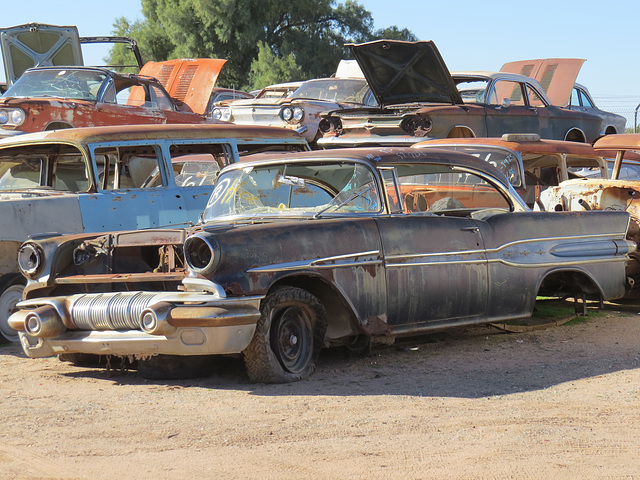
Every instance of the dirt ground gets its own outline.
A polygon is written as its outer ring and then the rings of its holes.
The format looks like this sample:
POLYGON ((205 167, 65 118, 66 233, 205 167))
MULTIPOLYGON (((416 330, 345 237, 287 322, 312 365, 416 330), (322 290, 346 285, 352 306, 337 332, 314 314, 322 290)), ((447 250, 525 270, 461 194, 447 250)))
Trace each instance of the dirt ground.
POLYGON ((27 359, 17 345, 0 347, 0 478, 5 479, 259 479, 305 478, 348 479, 633 479, 640 478, 640 318, 637 307, 617 314, 618 307, 608 307, 606 316, 591 317, 585 322, 520 333, 504 333, 487 326, 431 335, 414 342, 376 348, 370 357, 349 358, 341 351, 324 351, 315 374, 309 380, 285 385, 251 385, 245 378, 241 361, 220 358, 211 377, 166 382, 143 380, 136 372, 77 367, 54 359, 27 359))

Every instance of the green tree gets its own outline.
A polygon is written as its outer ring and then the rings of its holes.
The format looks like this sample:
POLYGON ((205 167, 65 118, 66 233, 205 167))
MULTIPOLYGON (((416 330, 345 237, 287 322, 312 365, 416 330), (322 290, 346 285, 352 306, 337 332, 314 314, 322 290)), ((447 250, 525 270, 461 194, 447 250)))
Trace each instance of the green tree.
MULTIPOLYGON (((145 20, 131 24, 124 18, 117 19, 114 25, 116 34, 131 36, 137 40, 145 60, 159 61, 175 58, 224 58, 228 60, 218 80, 218 85, 248 89, 260 88, 270 83, 328 76, 334 73, 340 59, 352 57, 344 44, 372 40, 388 33, 388 38, 414 40, 414 36, 408 30, 392 27, 374 32, 372 15, 356 0, 348 0, 338 4, 333 0, 142 0, 142 10, 145 20)), ((120 63, 118 58, 126 53, 123 49, 113 48, 110 63, 120 63)))

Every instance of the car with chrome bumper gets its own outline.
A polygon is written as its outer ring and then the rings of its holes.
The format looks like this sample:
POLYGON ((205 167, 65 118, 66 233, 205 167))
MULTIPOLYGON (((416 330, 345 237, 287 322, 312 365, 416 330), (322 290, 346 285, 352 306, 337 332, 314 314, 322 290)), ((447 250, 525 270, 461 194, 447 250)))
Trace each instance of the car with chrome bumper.
POLYGON ((226 165, 236 161, 243 155, 273 150, 308 150, 308 144, 299 135, 282 129, 219 125, 135 125, 70 129, 21 135, 0 141, 0 295, 0 340, 18 341, 17 333, 6 325, 8 316, 21 296, 25 281, 18 271, 16 257, 20 244, 30 237, 63 234, 164 227, 179 224, 196 223, 208 200, 218 173, 226 165))
POLYGON ((24 242, 18 255, 22 273, 30 279, 23 300, 8 321, 20 334, 23 349, 29 357, 84 354, 119 356, 146 362, 158 355, 177 356, 235 354, 243 357, 249 377, 253 382, 288 382, 310 376, 321 347, 346 346, 355 349, 369 342, 391 343, 397 338, 459 326, 530 317, 538 295, 601 299, 615 299, 625 294, 625 265, 635 244, 624 239, 629 219, 627 212, 553 213, 531 211, 513 189, 505 175, 486 162, 464 153, 434 149, 370 148, 277 154, 229 165, 221 173, 198 226, 188 230, 121 232, 48 238, 24 242))

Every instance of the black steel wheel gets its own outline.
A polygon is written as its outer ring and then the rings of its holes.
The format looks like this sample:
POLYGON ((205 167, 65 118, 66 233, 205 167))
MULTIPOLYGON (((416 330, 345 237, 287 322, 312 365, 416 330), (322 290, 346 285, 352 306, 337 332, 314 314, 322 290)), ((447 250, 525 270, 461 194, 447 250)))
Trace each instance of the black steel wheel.
POLYGON ((294 287, 283 287, 268 295, 263 302, 261 309, 261 316, 256 327, 256 331, 250 344, 243 353, 248 375, 251 381, 267 383, 283 383, 299 380, 307 377, 315 370, 315 363, 323 343, 327 325, 325 308, 315 296, 305 290, 294 287))

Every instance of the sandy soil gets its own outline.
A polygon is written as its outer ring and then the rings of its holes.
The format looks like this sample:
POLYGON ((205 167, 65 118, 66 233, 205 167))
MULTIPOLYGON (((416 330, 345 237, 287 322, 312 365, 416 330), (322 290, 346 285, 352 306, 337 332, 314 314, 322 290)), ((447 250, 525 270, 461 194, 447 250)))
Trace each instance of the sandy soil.
POLYGON ((640 479, 640 317, 633 308, 620 315, 609 309, 607 317, 591 317, 583 323, 513 334, 483 327, 432 335, 417 342, 376 348, 371 357, 348 358, 340 351, 323 352, 316 373, 307 381, 282 385, 249 385, 240 361, 221 358, 211 376, 195 380, 151 381, 140 378, 135 371, 82 368, 52 359, 30 360, 15 346, 0 347, 0 479, 200 479, 223 478, 274 479, 290 478, 443 479, 640 479))

